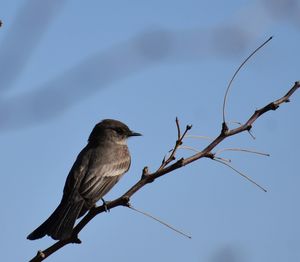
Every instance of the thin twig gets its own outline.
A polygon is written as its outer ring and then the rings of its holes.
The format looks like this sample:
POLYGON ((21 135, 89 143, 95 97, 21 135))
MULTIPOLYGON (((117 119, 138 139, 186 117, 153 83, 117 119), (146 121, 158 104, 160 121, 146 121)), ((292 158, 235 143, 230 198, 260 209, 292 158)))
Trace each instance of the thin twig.
POLYGON ((228 85, 225 94, 223 104, 223 111, 222 109, 223 115, 223 123, 226 123, 225 118, 225 110, 227 99, 227 98, 229 91, 231 85, 236 76, 240 70, 245 64, 255 53, 269 42, 273 37, 272 35, 271 37, 262 44, 251 53, 243 62, 238 68, 235 72, 228 85))
POLYGON ((261 186, 252 179, 235 168, 229 164, 218 159, 216 159, 214 158, 213 160, 223 164, 224 165, 228 166, 230 168, 243 177, 261 189, 262 191, 267 192, 267 190, 261 186))
POLYGON ((240 126, 243 124, 241 122, 237 121, 230 121, 228 122, 227 123, 227 124, 231 124, 232 123, 240 126))
POLYGON ((169 157, 164 157, 160 166, 157 170, 158 171, 162 170, 164 168, 170 163, 176 159, 175 156, 176 152, 183 142, 183 140, 187 133, 192 127, 192 125, 187 125, 185 130, 183 134, 181 136, 181 133, 179 121, 177 117, 176 116, 175 123, 176 121, 177 133, 177 140, 176 140, 174 148, 169 151, 170 154, 169 157))
POLYGON ((228 151, 236 151, 250 153, 266 156, 270 156, 270 154, 261 152, 248 149, 236 148, 226 148, 218 150, 215 154, 215 156, 223 152, 228 151))
POLYGON ((248 134, 251 136, 254 141, 256 138, 252 133, 251 130, 248 130, 248 134))
POLYGON ((183 145, 177 148, 180 149, 184 149, 191 150, 191 151, 199 153, 200 151, 192 147, 183 145))
MULTIPOLYGON (((236 124, 240 126, 242 126, 242 123, 237 121, 229 121, 231 122, 227 122, 227 124, 230 123, 228 124, 232 123, 236 124)), ((248 132, 252 139, 254 140, 257 138, 252 134, 251 130, 248 130, 248 132)))
POLYGON ((180 126, 178 117, 176 117, 175 122, 176 122, 177 132, 177 140, 180 140, 181 134, 180 126))
POLYGON ((231 159, 228 159, 220 157, 215 156, 214 159, 216 159, 220 160, 224 162, 231 163, 232 162, 231 159))
POLYGON ((139 210, 135 208, 131 205, 127 206, 127 207, 133 210, 150 218, 171 229, 172 230, 190 239, 192 238, 191 236, 177 229, 163 221, 157 218, 150 214, 143 211, 139 210))
POLYGON ((213 138, 211 137, 205 136, 191 135, 186 135, 185 138, 191 138, 202 139, 209 140, 213 140, 213 138))

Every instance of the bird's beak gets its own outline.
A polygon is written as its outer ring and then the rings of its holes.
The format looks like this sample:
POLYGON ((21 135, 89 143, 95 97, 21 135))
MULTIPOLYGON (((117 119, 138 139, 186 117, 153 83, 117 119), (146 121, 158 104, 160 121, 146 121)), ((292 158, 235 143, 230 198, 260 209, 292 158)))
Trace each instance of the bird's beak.
POLYGON ((142 136, 142 134, 132 131, 131 132, 129 135, 129 137, 134 136, 142 136))

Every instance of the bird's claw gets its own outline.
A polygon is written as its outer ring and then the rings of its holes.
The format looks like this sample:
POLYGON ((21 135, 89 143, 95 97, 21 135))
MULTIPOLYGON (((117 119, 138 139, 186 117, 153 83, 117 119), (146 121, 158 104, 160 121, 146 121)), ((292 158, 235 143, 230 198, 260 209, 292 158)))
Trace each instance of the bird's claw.
POLYGON ((104 198, 101 198, 101 200, 102 200, 105 211, 106 212, 110 212, 110 210, 107 205, 109 202, 105 201, 104 198))

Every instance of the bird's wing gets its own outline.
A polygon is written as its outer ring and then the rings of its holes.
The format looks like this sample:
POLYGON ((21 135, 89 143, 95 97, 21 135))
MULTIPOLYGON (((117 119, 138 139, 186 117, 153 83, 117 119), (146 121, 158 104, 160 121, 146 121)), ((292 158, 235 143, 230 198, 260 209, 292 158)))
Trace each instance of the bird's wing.
POLYGON ((59 205, 52 214, 46 221, 30 234, 29 234, 27 238, 32 240, 40 238, 46 235, 50 236, 54 239, 64 239, 70 236, 72 232, 73 227, 76 220, 79 215, 84 213, 82 209, 85 203, 85 201, 78 192, 78 188, 88 169, 90 157, 92 152, 91 146, 86 146, 80 153, 77 158, 70 171, 65 184, 63 197, 59 205))
POLYGON ((124 173, 129 169, 130 165, 130 156, 128 152, 126 146, 126 150, 115 151, 115 154, 100 157, 95 151, 93 156, 91 156, 92 160, 85 176, 81 183, 79 190, 80 195, 88 202, 92 205, 94 204, 108 192, 119 180, 124 173))
POLYGON ((79 154, 70 171, 66 180, 64 188, 64 193, 63 198, 68 198, 72 195, 79 195, 77 194, 81 183, 85 176, 88 170, 90 161, 92 154, 93 150, 88 144, 79 154))

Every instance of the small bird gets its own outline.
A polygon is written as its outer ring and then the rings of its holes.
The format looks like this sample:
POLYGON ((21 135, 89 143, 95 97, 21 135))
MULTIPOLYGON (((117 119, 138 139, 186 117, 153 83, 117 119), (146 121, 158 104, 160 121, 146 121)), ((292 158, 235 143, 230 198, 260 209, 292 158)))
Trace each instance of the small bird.
POLYGON ((63 240, 68 238, 72 235, 72 231, 77 218, 82 216, 95 205, 98 200, 102 199, 105 194, 109 192, 112 188, 129 169, 131 161, 130 154, 126 143, 128 138, 132 136, 139 136, 142 134, 131 131, 124 123, 111 119, 105 119, 96 125, 89 136, 87 144, 79 154, 69 173, 65 183, 62 199, 58 206, 48 219, 30 234, 26 238, 32 240, 41 238, 47 235, 51 237, 55 240, 63 240))

